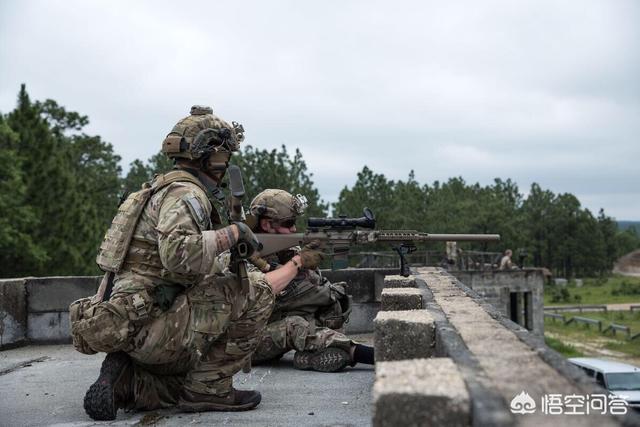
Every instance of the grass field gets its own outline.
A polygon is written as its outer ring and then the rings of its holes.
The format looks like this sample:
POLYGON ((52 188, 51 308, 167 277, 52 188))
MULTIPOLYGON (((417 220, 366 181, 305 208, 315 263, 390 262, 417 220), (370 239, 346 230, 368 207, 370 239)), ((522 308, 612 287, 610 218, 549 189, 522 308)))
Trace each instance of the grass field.
POLYGON ((574 347, 574 346, 564 343, 558 339, 549 336, 545 336, 545 344, 560 353, 566 357, 581 357, 585 355, 574 347))
MULTIPOLYGON (((640 358, 640 338, 629 342, 624 334, 619 333, 615 337, 610 334, 605 335, 599 332, 596 327, 592 325, 588 327, 586 325, 573 323, 569 325, 565 325, 560 322, 545 318, 545 334, 552 335, 553 339, 570 348, 567 349, 554 347, 555 344, 546 344, 568 357, 577 357, 570 354, 571 348, 588 356, 597 356, 600 350, 610 350, 621 353, 632 358, 640 358)), ((599 312, 586 312, 581 314, 577 313, 566 313, 564 317, 578 316, 591 318, 603 321, 603 329, 611 323, 621 324, 630 327, 632 336, 640 331, 640 313, 620 312, 603 313, 599 312)), ((551 337, 545 337, 546 340, 551 337)))
POLYGON ((573 304, 605 304, 628 303, 640 303, 640 278, 617 276, 613 276, 608 278, 590 278, 584 279, 584 285, 578 288, 572 280, 567 286, 550 285, 546 285, 544 293, 544 302, 545 306, 573 304))

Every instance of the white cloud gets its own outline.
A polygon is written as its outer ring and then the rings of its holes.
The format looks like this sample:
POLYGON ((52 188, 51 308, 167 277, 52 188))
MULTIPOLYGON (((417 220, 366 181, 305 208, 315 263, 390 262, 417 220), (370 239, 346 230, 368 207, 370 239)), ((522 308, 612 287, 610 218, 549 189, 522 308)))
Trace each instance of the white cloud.
POLYGON ((525 189, 533 180, 557 192, 584 194, 588 206, 602 206, 619 218, 640 219, 640 198, 635 185, 640 176, 634 161, 639 158, 640 74, 640 4, 634 1, 554 1, 422 2, 399 1, 302 3, 293 1, 190 2, 188 6, 156 1, 130 1, 0 2, 0 112, 11 110, 21 81, 35 99, 51 98, 92 118, 89 130, 112 142, 126 163, 155 154, 166 131, 196 103, 211 104, 224 119, 241 121, 247 129, 247 141, 259 148, 274 148, 283 143, 301 149, 326 200, 334 200, 342 186, 352 184, 364 164, 392 179, 404 179, 412 168, 421 183, 460 175, 470 182, 490 183, 493 177, 512 177, 525 189), (630 197, 625 205, 606 197, 623 191, 630 197))

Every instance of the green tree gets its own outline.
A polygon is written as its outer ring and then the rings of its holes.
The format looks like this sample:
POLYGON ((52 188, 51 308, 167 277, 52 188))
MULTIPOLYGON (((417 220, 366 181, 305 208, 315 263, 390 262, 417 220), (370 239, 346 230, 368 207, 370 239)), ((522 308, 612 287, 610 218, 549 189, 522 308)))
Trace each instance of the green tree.
POLYGON ((40 269, 44 264, 47 258, 44 249, 34 242, 30 234, 38 225, 37 219, 31 207, 26 204, 26 187, 21 167, 21 161, 14 149, 18 142, 18 135, 12 131, 0 115, 0 277, 20 277, 40 269))
POLYGON ((94 137, 79 132, 88 122, 88 118, 76 112, 69 111, 52 100, 31 102, 23 84, 19 92, 17 107, 7 115, 6 122, 17 136, 14 146, 24 180, 24 205, 33 212, 36 226, 29 233, 33 242, 43 249, 46 261, 30 269, 28 273, 36 275, 85 274, 96 273, 94 257, 103 234, 114 212, 119 188, 119 156, 115 155, 111 146, 94 137))
POLYGON ((305 217, 312 216, 325 216, 329 206, 321 199, 312 179, 313 174, 309 172, 301 152, 296 148, 295 153, 291 156, 284 145, 278 150, 259 150, 248 144, 240 153, 235 153, 230 162, 239 166, 242 171, 247 203, 260 192, 265 189, 272 188, 282 189, 294 194, 301 194, 307 197, 309 204, 305 217))
POLYGON ((364 206, 370 208, 373 212, 376 218, 377 226, 381 228, 391 228, 395 220, 393 215, 394 209, 394 189, 395 183, 389 180, 382 174, 376 174, 366 166, 357 175, 357 180, 351 189, 344 187, 341 191, 337 202, 333 204, 333 212, 338 215, 346 215, 350 217, 361 217, 364 206))

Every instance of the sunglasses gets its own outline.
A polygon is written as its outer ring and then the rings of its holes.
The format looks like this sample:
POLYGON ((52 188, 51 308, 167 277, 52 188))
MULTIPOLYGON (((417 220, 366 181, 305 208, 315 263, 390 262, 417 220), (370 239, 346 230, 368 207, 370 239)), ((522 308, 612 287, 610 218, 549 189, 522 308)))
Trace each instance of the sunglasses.
POLYGON ((281 220, 283 221, 277 221, 277 224, 282 227, 287 228, 291 228, 296 225, 296 219, 294 218, 290 218, 292 219, 281 220))

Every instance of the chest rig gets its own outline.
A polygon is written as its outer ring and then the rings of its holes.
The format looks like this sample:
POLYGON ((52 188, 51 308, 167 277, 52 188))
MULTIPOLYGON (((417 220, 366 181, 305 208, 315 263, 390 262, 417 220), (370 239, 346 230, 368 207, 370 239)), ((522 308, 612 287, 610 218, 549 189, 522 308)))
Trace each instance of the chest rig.
POLYGON ((150 183, 145 183, 142 189, 129 195, 125 201, 119 206, 118 211, 104 237, 99 249, 96 261, 101 270, 107 273, 117 273, 121 270, 127 256, 137 224, 147 203, 155 193, 175 182, 190 182, 198 186, 208 194, 207 190, 201 182, 190 173, 182 170, 175 170, 165 174, 159 175, 150 183))

